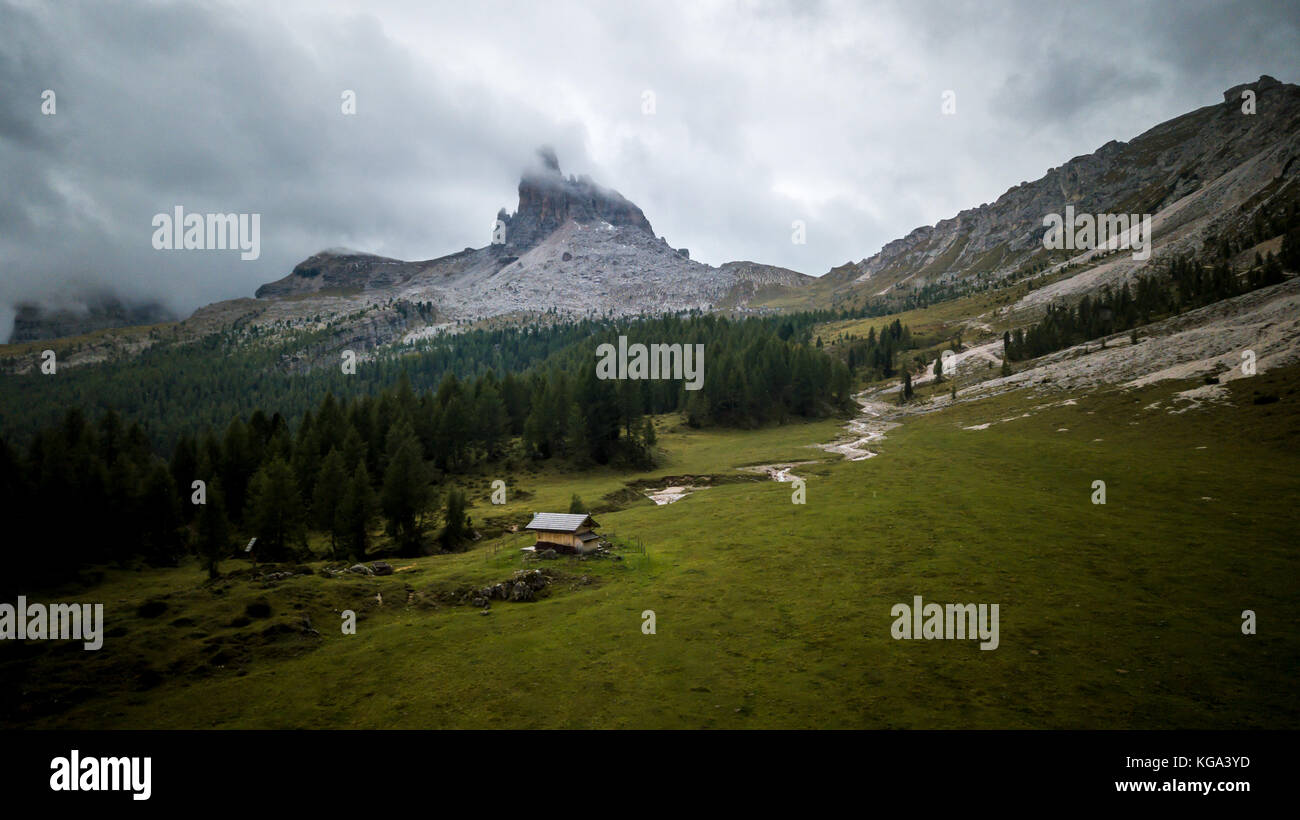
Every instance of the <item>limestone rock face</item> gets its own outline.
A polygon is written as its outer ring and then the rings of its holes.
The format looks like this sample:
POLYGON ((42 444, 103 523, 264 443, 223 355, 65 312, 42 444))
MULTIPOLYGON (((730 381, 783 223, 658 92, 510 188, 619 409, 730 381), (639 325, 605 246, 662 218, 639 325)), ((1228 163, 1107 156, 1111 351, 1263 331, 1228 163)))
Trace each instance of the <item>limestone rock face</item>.
POLYGON ((641 230, 653 236, 653 230, 640 208, 615 191, 598 185, 588 177, 563 177, 554 150, 543 148, 538 151, 540 166, 524 174, 518 186, 518 207, 514 214, 500 217, 505 226, 505 249, 507 254, 519 256, 531 249, 570 220, 583 224, 604 223, 641 230))
POLYGON ((747 262, 730 262, 716 268, 690 259, 690 254, 657 237, 642 210, 620 194, 585 177, 564 177, 553 150, 542 148, 535 165, 520 176, 518 208, 512 213, 500 210, 489 245, 423 261, 404 261, 342 249, 323 251, 299 263, 288 276, 257 289, 259 313, 244 312, 247 322, 261 326, 316 326, 332 322, 330 346, 364 351, 389 342, 442 332, 460 323, 507 315, 534 315, 550 312, 571 317, 655 313, 745 306, 750 300, 780 290, 805 286, 813 278, 784 268, 747 262))
POLYGON ((1224 103, 1240 103, 1242 99, 1242 92, 1248 89, 1255 91, 1258 96, 1264 90, 1283 85, 1280 81, 1268 75, 1262 75, 1257 82, 1240 84, 1229 89, 1224 92, 1224 103))
POLYGON ((357 288, 376 289, 391 287, 406 281, 420 269, 417 265, 385 257, 345 250, 328 250, 318 253, 298 264, 288 276, 280 280, 263 285, 256 290, 255 297, 262 298, 334 290, 344 291, 357 288))
POLYGON ((964 210, 931 226, 923 226, 887 244, 870 257, 832 271, 833 281, 850 283, 866 296, 884 295, 894 289, 970 280, 994 280, 1043 260, 1043 217, 1072 205, 1077 213, 1153 214, 1158 245, 1165 236, 1182 235, 1182 249, 1226 227, 1243 206, 1256 209, 1270 197, 1287 194, 1282 183, 1296 176, 1300 163, 1289 161, 1300 152, 1300 87, 1264 77, 1226 90, 1223 103, 1209 105, 1157 125, 1126 142, 1113 140, 1095 150, 1049 170, 1040 179, 1011 187, 994 202, 964 210), (1241 93, 1247 88, 1256 92, 1256 114, 1243 113, 1241 93))

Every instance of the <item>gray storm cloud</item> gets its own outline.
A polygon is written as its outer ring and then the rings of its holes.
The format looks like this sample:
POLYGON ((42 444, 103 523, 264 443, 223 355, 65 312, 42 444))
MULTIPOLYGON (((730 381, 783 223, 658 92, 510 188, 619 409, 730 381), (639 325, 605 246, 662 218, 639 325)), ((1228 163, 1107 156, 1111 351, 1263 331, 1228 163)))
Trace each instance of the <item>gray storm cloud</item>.
POLYGON ((1128 139, 1162 120, 1218 100, 1223 89, 1266 73, 1292 82, 1300 31, 1288 3, 1104 3, 1053 11, 1025 1, 989 10, 982 4, 546 4, 366 3, 317 4, 72 2, 46 5, 0 2, 0 296, 0 339, 19 300, 75 303, 85 288, 108 288, 129 299, 161 300, 180 313, 214 300, 245 296, 321 248, 343 246, 411 260, 487 244, 498 208, 513 209, 515 185, 540 144, 553 145, 565 174, 587 174, 638 204, 659 233, 707 263, 752 258, 818 275, 835 265, 872 254, 885 242, 974 205, 1112 139, 1128 139), (178 253, 153 249, 151 219, 178 206, 191 213, 260 213, 261 255, 247 262, 234 252, 178 253), (807 245, 790 242, 792 221, 807 223, 807 245), (956 92, 957 114, 941 115, 941 94, 956 92), (55 91, 56 113, 42 115, 42 92, 55 91), (342 94, 356 94, 356 115, 342 113, 342 94))

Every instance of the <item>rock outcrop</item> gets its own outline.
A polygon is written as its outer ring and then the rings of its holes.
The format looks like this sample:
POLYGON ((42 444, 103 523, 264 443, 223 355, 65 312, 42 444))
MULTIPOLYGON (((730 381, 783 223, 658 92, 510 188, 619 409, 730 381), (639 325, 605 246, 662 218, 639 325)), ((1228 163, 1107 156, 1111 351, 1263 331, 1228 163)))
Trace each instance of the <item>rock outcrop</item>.
POLYGON ((548 147, 538 151, 539 167, 524 173, 518 187, 518 206, 514 214, 507 215, 502 211, 498 217, 504 227, 503 248, 506 254, 519 256, 536 246, 570 220, 582 224, 607 223, 611 225, 634 228, 653 236, 653 229, 640 208, 615 191, 598 185, 588 177, 563 177, 555 152, 548 147))
POLYGON ((421 269, 419 264, 347 250, 324 250, 298 264, 288 276, 278 281, 262 285, 254 294, 258 298, 285 296, 309 292, 336 291, 343 293, 357 289, 381 289, 396 286, 408 280, 421 269))
POLYGON ((521 175, 515 212, 499 211, 491 244, 426 261, 409 262, 345 250, 323 251, 297 265, 289 276, 259 288, 256 295, 266 310, 249 320, 260 325, 302 326, 304 322, 339 320, 331 335, 363 350, 401 338, 412 339, 453 325, 497 316, 554 313, 569 316, 627 315, 742 306, 755 297, 806 285, 812 278, 788 269, 748 262, 727 263, 717 268, 690 259, 689 253, 656 236, 642 210, 617 192, 599 185, 587 177, 564 177, 554 152, 544 148, 538 152, 538 165, 521 175), (420 316, 404 315, 380 328, 375 323, 403 303, 423 306, 420 316), (425 329, 408 327, 406 319, 424 321, 425 329))
POLYGON ((1247 90, 1255 91, 1257 96, 1266 89, 1277 87, 1283 85, 1280 81, 1268 75, 1261 75, 1260 79, 1252 83, 1245 83, 1232 87, 1224 92, 1224 103, 1241 103, 1243 99, 1243 92, 1247 90))
POLYGON ((1258 208, 1274 195, 1290 195, 1283 189, 1300 171, 1300 164, 1291 160, 1300 153, 1300 87, 1263 76, 1258 81, 1238 85, 1224 92, 1224 102, 1207 106, 1160 124, 1127 142, 1110 141, 1091 154, 1076 157, 1032 182, 1021 182, 991 203, 963 211, 932 226, 920 227, 860 262, 834 271, 835 278, 853 285, 866 297, 884 295, 895 288, 1004 277, 1024 267, 1052 261, 1042 245, 1044 216, 1073 205, 1076 213, 1166 214, 1156 217, 1156 237, 1184 234, 1194 242, 1218 229, 1242 207, 1258 208), (1242 91, 1255 91, 1254 114, 1243 111, 1242 91), (1192 202, 1197 192, 1206 192, 1203 201, 1192 202))

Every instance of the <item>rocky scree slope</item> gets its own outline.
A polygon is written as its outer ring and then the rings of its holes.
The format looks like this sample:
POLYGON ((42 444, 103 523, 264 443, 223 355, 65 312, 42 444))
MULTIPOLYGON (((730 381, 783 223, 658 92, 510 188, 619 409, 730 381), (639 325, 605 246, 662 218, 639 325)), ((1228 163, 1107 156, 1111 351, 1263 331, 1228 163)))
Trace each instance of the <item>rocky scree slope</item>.
POLYGON ((830 272, 842 291, 853 291, 858 300, 927 284, 993 281, 1013 275, 1028 265, 1058 264, 1067 254, 1052 255, 1043 248, 1043 217, 1072 205, 1077 213, 1155 214, 1156 247, 1177 238, 1177 250, 1194 250, 1217 231, 1251 218, 1239 208, 1266 208, 1274 198, 1294 196, 1300 161, 1300 87, 1267 77, 1224 91, 1224 100, 1157 125, 1129 142, 1110 141, 1092 154, 1076 157, 1033 182, 1021 182, 992 203, 969 209, 931 226, 920 227, 861 261, 830 272), (1254 91, 1256 114, 1243 113, 1242 91, 1254 91), (1197 206, 1190 210, 1171 207, 1191 197, 1197 206), (1193 196, 1207 190, 1210 196, 1193 196))
MULTIPOLYGON (((813 278, 784 268, 739 261, 714 267, 691 260, 687 251, 672 248, 663 237, 657 238, 642 210, 617 192, 600 186, 586 177, 564 177, 553 151, 541 150, 539 167, 524 174, 518 186, 518 207, 513 214, 500 211, 491 245, 424 261, 408 262, 349 251, 323 251, 300 263, 287 277, 259 288, 256 295, 268 307, 254 320, 260 324, 324 321, 370 307, 381 309, 396 302, 431 305, 437 321, 423 321, 424 329, 436 332, 462 320, 473 321, 505 315, 554 313, 568 316, 627 315, 742 306, 757 294, 803 286, 813 278)), ((405 327, 405 337, 422 332, 418 320, 405 327)))

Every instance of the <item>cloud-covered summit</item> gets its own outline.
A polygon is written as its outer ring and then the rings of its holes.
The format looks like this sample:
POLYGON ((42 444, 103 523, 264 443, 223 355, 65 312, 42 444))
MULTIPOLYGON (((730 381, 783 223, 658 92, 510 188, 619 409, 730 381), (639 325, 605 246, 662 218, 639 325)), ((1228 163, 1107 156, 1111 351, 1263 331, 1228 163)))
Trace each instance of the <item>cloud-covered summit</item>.
POLYGON ((708 263, 751 258, 815 274, 876 252, 884 243, 996 196, 1060 162, 1217 99, 1224 89, 1267 73, 1292 83, 1300 32, 1290 3, 1100 3, 1051 8, 1025 1, 998 6, 913 3, 661 3, 640 5, 569 2, 516 5, 409 2, 284 3, 69 2, 49 5, 0 1, 0 179, 0 324, 20 301, 75 301, 86 288, 106 288, 127 299, 163 301, 175 311, 250 293, 322 248, 343 246, 399 259, 420 259, 489 243, 497 211, 542 143, 553 145, 567 172, 600 180, 653 217, 655 231, 708 263), (152 217, 180 206, 192 213, 259 213, 262 255, 254 262, 220 251, 159 252, 150 245, 152 217), (944 91, 955 92, 955 115, 941 113, 944 91), (791 242, 794 221, 806 224, 806 244, 791 242), (41 113, 46 90, 55 92, 55 113, 41 113), (343 112, 351 91, 356 113, 343 112))

